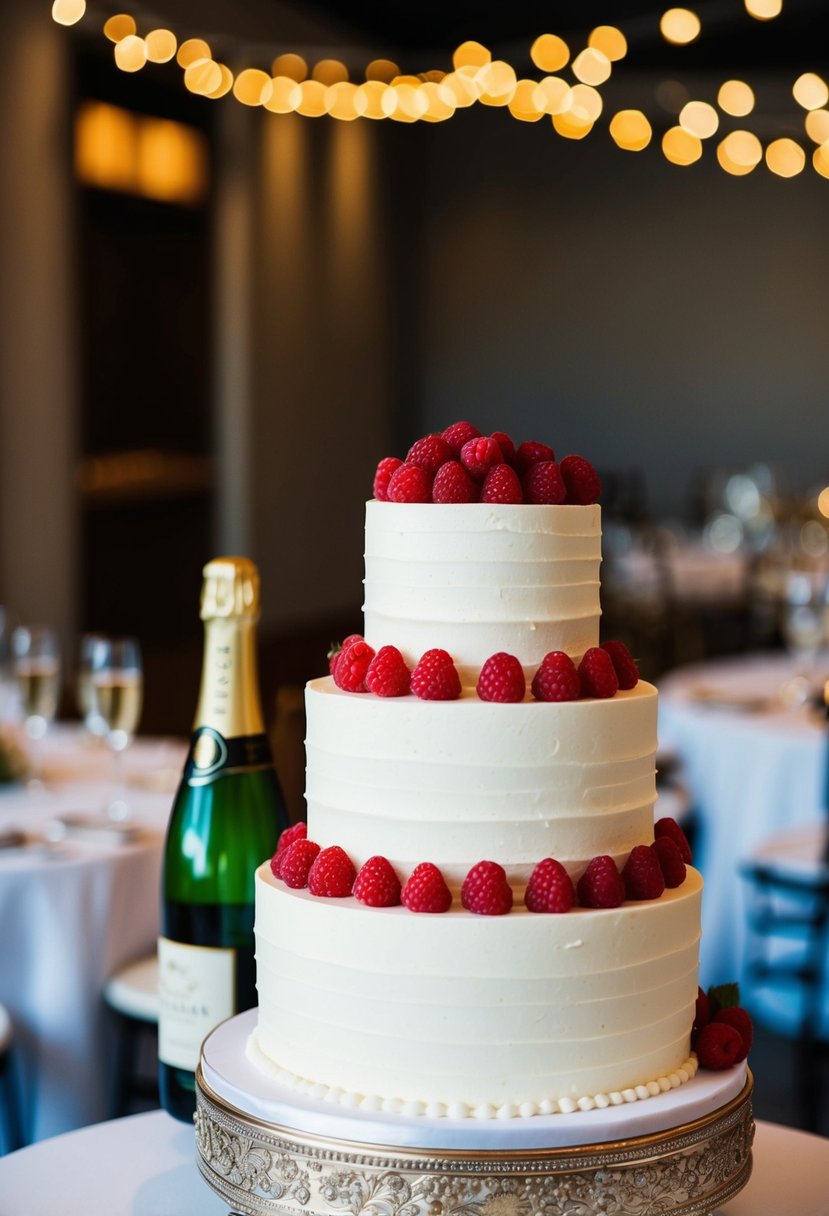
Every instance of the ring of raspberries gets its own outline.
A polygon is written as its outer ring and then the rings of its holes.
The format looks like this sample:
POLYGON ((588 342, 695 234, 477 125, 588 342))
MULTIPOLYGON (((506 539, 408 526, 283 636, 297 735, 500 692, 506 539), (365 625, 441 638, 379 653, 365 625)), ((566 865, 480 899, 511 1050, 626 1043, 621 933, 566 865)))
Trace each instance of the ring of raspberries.
MULTIPOLYGON (((339 646, 334 644, 328 653, 329 671, 337 687, 346 692, 367 693, 389 698, 412 694, 424 700, 456 700, 461 696, 462 686, 454 661, 447 651, 437 648, 426 651, 411 669, 397 646, 385 645, 375 651, 360 634, 351 634, 339 646)), ((578 665, 564 651, 552 651, 544 656, 531 681, 531 693, 534 700, 560 702, 588 698, 610 698, 618 691, 634 688, 639 680, 638 666, 624 642, 611 640, 587 650, 578 665)), ((499 652, 486 659, 475 685, 480 700, 502 703, 515 703, 526 699, 526 680, 522 664, 518 658, 505 652, 499 652)))
POLYGON ((568 455, 558 462, 551 446, 535 441, 524 441, 517 446, 505 432, 497 432, 485 437, 472 423, 463 421, 452 424, 441 433, 431 433, 414 442, 403 461, 396 457, 385 457, 378 463, 373 482, 373 492, 375 500, 402 503, 466 504, 471 503, 586 505, 597 503, 601 492, 601 480, 593 465, 582 456, 568 455))
POLYGON ((753 1026, 748 1012, 739 1005, 739 990, 737 984, 727 984, 709 988, 707 992, 699 988, 696 1004, 695 1018, 692 1029, 691 1042, 702 1068, 712 1070, 725 1070, 745 1059, 751 1047, 753 1038, 753 1026))
MULTIPOLYGON (((657 900, 667 888, 677 888, 685 881, 687 864, 692 862, 691 850, 680 824, 666 816, 655 823, 653 844, 635 846, 621 870, 609 854, 593 858, 575 884, 563 865, 553 858, 544 858, 533 868, 524 893, 524 906, 532 913, 566 913, 575 905, 585 908, 615 908, 627 901, 657 900)), ((386 858, 375 854, 358 869, 343 849, 336 845, 323 848, 307 838, 306 823, 298 823, 282 832, 270 864, 272 874, 293 889, 308 889, 310 895, 339 898, 351 896, 370 907, 403 906, 415 913, 441 913, 450 910, 454 897, 438 867, 428 861, 418 864, 404 883, 386 858)), ((514 894, 503 867, 493 860, 480 860, 468 872, 461 887, 461 905, 465 910, 482 915, 504 915, 513 908, 514 894)))

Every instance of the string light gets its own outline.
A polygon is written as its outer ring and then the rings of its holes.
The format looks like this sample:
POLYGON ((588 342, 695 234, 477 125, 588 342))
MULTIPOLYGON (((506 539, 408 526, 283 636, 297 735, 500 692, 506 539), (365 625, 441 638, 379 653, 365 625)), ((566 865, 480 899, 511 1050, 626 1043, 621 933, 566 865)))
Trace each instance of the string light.
POLYGON ((52 7, 52 17, 55 22, 67 26, 72 26, 82 19, 86 10, 86 0, 54 0, 52 7))
POLYGON ((579 140, 589 134, 593 126, 592 122, 583 110, 569 109, 565 112, 552 115, 553 125, 558 134, 568 139, 579 140))
POLYGON ((482 104, 492 106, 508 106, 517 88, 517 77, 513 67, 504 61, 496 60, 484 66, 477 75, 482 89, 479 100, 482 104))
POLYGON ((143 68, 147 61, 147 49, 144 40, 134 34, 125 37, 114 45, 114 56, 116 64, 121 70, 130 73, 135 72, 143 68))
POLYGON ((201 39, 193 38, 180 44, 176 57, 176 61, 181 67, 186 69, 190 64, 200 59, 212 59, 211 49, 208 43, 201 39))
POLYGON ((722 168, 733 175, 745 175, 753 171, 762 158, 762 146, 756 135, 746 130, 739 130, 729 133, 717 146, 717 158, 722 168))
POLYGON ((690 101, 682 109, 679 115, 679 125, 691 134, 703 139, 708 138, 715 134, 719 126, 719 117, 713 106, 701 101, 690 101))
POLYGON ((651 125, 646 116, 640 110, 631 109, 618 111, 611 120, 609 128, 610 134, 616 144, 622 149, 632 151, 641 151, 650 143, 652 136, 652 130, 651 125))
POLYGON ((306 79, 299 83, 301 97, 296 109, 298 113, 308 117, 322 117, 326 112, 326 87, 319 82, 310 79, 306 79))
POLYGON ((627 53, 627 42, 623 33, 616 27, 605 25, 596 27, 588 36, 588 46, 602 52, 612 63, 624 58, 627 53))
POLYGON ((157 64, 167 63, 174 58, 177 48, 177 40, 175 34, 168 29, 161 28, 150 31, 145 37, 145 42, 148 61, 157 64))
POLYGON ((767 166, 772 172, 782 177, 787 178, 795 176, 801 172, 805 166, 806 159, 804 150, 793 140, 789 138, 781 138, 774 141, 767 146, 765 153, 765 158, 767 166))
POLYGON ((256 107, 263 104, 270 95, 272 87, 270 75, 261 69, 249 68, 243 70, 237 75, 233 84, 233 94, 243 104, 256 107))
POLYGON ((400 73, 399 66, 393 61, 386 59, 375 59, 368 64, 365 71, 365 75, 366 81, 377 81, 388 84, 400 73))
POLYGON ((536 101, 540 106, 543 102, 544 113, 551 115, 565 112, 571 106, 571 86, 563 78, 555 76, 546 76, 537 86, 537 94, 536 101))
POLYGON ((755 99, 753 91, 747 83, 737 80, 730 80, 723 83, 718 92, 717 101, 720 109, 731 116, 744 117, 754 109, 755 99))
POLYGON ((602 95, 593 87, 585 84, 577 84, 570 90, 570 103, 569 110, 573 112, 581 112, 587 115, 592 124, 600 117, 603 107, 602 95))
POLYGON ((593 48, 589 48, 579 53, 573 62, 571 70, 578 80, 586 84, 593 86, 599 85, 607 81, 611 74, 611 63, 607 56, 602 52, 593 48))
POLYGON ((189 91, 207 96, 219 88, 222 82, 222 73, 219 64, 210 59, 202 58, 194 61, 187 66, 184 73, 184 84, 189 91))
POLYGON ((480 43, 473 41, 468 41, 461 44, 454 52, 452 61, 455 68, 469 67, 480 68, 490 63, 492 57, 490 51, 480 43))
POLYGON ((360 94, 356 85, 348 81, 341 80, 328 87, 327 104, 327 111, 330 116, 342 121, 353 121, 365 113, 367 106, 367 100, 364 94, 360 94))
POLYGON ((782 0, 745 0, 745 7, 748 14, 755 19, 764 21, 772 19, 780 15, 782 8, 782 0))
POLYGON ((701 31, 701 23, 699 17, 691 10, 683 8, 673 8, 664 12, 660 20, 660 31, 667 42, 679 45, 687 45, 694 41, 699 35, 701 31))
POLYGON ((348 81, 349 75, 348 69, 345 64, 338 60, 331 58, 317 61, 312 71, 312 78, 329 87, 333 86, 339 83, 348 81))
POLYGON ((520 121, 531 122, 539 121, 544 115, 546 108, 546 97, 536 81, 529 79, 523 79, 518 81, 514 94, 509 103, 509 110, 513 117, 520 121))
POLYGON ((427 99, 427 108, 422 116, 424 121, 433 122, 439 122, 444 121, 452 117, 456 108, 453 94, 449 90, 443 89, 442 82, 428 81, 422 85, 422 90, 427 99))
POLYGON ((217 88, 207 94, 207 97, 212 100, 218 99, 228 94, 232 88, 234 79, 233 74, 226 65, 219 63, 218 65, 221 75, 221 81, 217 88))
MULTIPOLYGON (((391 117, 397 105, 397 98, 394 88, 378 79, 371 79, 359 86, 359 90, 366 99, 366 109, 363 117, 375 120, 380 120, 391 117)), ((451 90, 446 90, 451 97, 451 90)))
POLYGON ((699 137, 680 126, 674 126, 665 132, 662 141, 662 151, 666 158, 672 163, 683 166, 687 166, 699 160, 702 155, 703 146, 699 137))
POLYGON ((285 114, 293 112, 297 109, 302 97, 302 92, 299 83, 287 75, 277 75, 272 77, 270 94, 263 103, 265 109, 273 113, 285 114))
POLYGON ((287 77, 298 83, 304 82, 308 75, 308 66, 306 60, 300 55, 293 53, 286 53, 276 57, 271 64, 271 72, 273 77, 282 76, 287 77))
POLYGON ((530 52, 531 58, 536 67, 546 73, 553 73, 561 69, 570 61, 570 51, 566 42, 555 34, 542 34, 533 43, 530 52))
POLYGON ((829 141, 820 145, 814 150, 812 158, 812 163, 816 172, 829 180, 829 141))
POLYGON ((108 19, 103 26, 103 32, 110 41, 117 43, 127 36, 137 33, 137 27, 134 18, 127 14, 116 14, 108 19))
POLYGON ((829 88, 824 80, 814 73, 804 73, 796 81, 792 90, 794 98, 804 109, 812 110, 824 107, 829 99, 829 88))
POLYGON ((807 113, 805 120, 805 131, 814 142, 819 144, 829 141, 829 110, 823 109, 815 109, 807 113))

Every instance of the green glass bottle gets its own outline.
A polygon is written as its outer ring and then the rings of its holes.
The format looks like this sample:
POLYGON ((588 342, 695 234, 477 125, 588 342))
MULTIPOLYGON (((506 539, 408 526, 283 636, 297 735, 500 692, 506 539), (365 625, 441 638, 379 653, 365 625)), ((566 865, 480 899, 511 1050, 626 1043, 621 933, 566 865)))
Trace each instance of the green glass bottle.
POLYGON ((253 925, 255 868, 273 854, 279 833, 288 823, 265 732, 258 688, 255 630, 259 614, 259 577, 255 565, 246 558, 218 558, 205 565, 200 614, 205 624, 205 646, 199 700, 189 754, 170 817, 163 860, 159 949, 159 1087, 162 1106, 175 1117, 191 1122, 195 1106, 195 1072, 202 1040, 221 1021, 256 1004, 253 925))

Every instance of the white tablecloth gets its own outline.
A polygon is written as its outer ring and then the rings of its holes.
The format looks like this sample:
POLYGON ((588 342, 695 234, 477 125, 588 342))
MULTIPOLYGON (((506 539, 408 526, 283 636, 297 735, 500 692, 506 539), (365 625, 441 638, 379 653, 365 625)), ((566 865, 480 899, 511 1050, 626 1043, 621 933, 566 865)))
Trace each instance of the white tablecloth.
MULTIPOLYGON (((227 1216, 228 1206, 213 1193, 197 1172, 193 1130, 159 1111, 106 1123, 47 1141, 0 1160, 0 1216, 149 1216, 227 1216)), ((745 1189, 714 1216, 826 1216, 829 1169, 829 1140, 763 1122, 757 1124, 753 1175, 745 1189)))
POLYGON ((829 737, 825 716, 807 709, 786 709, 774 700, 794 667, 786 655, 757 655, 688 666, 660 680, 659 727, 660 745, 679 756, 701 825, 696 861, 705 877, 702 920, 701 979, 703 986, 739 979, 742 956, 743 899, 737 865, 768 838, 787 829, 829 822, 829 811, 825 807, 829 737))
MULTIPOLYGON (((25 1137, 33 1141, 107 1118, 107 1021, 100 993, 111 972, 152 950, 158 930, 159 878, 163 835, 184 753, 183 744, 139 739, 125 756, 131 819, 142 830, 134 843, 90 842, 69 838, 53 848, 34 847, 0 850, 0 1001, 8 1008, 14 1027, 16 1064, 21 1075, 25 1137)), ((35 835, 63 811, 100 814, 111 791, 111 756, 87 743, 81 731, 57 728, 44 753, 45 790, 34 794, 15 786, 0 788, 0 831, 13 827, 35 835)))

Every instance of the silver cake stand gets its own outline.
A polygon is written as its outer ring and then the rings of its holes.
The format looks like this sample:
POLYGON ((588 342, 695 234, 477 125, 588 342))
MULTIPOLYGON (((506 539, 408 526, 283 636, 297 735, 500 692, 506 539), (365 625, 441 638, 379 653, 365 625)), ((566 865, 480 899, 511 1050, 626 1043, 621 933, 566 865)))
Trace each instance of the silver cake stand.
POLYGON ((294 1216, 694 1216, 710 1216, 745 1185, 751 1173, 754 1126, 751 1106, 752 1076, 744 1066, 721 1073, 701 1073, 677 1090, 631 1105, 566 1115, 486 1121, 417 1118, 340 1108, 281 1090, 246 1059, 245 1046, 256 1019, 255 1009, 224 1022, 205 1040, 197 1073, 196 1139, 199 1169, 208 1184, 235 1212, 249 1216, 277 1212, 294 1216))

